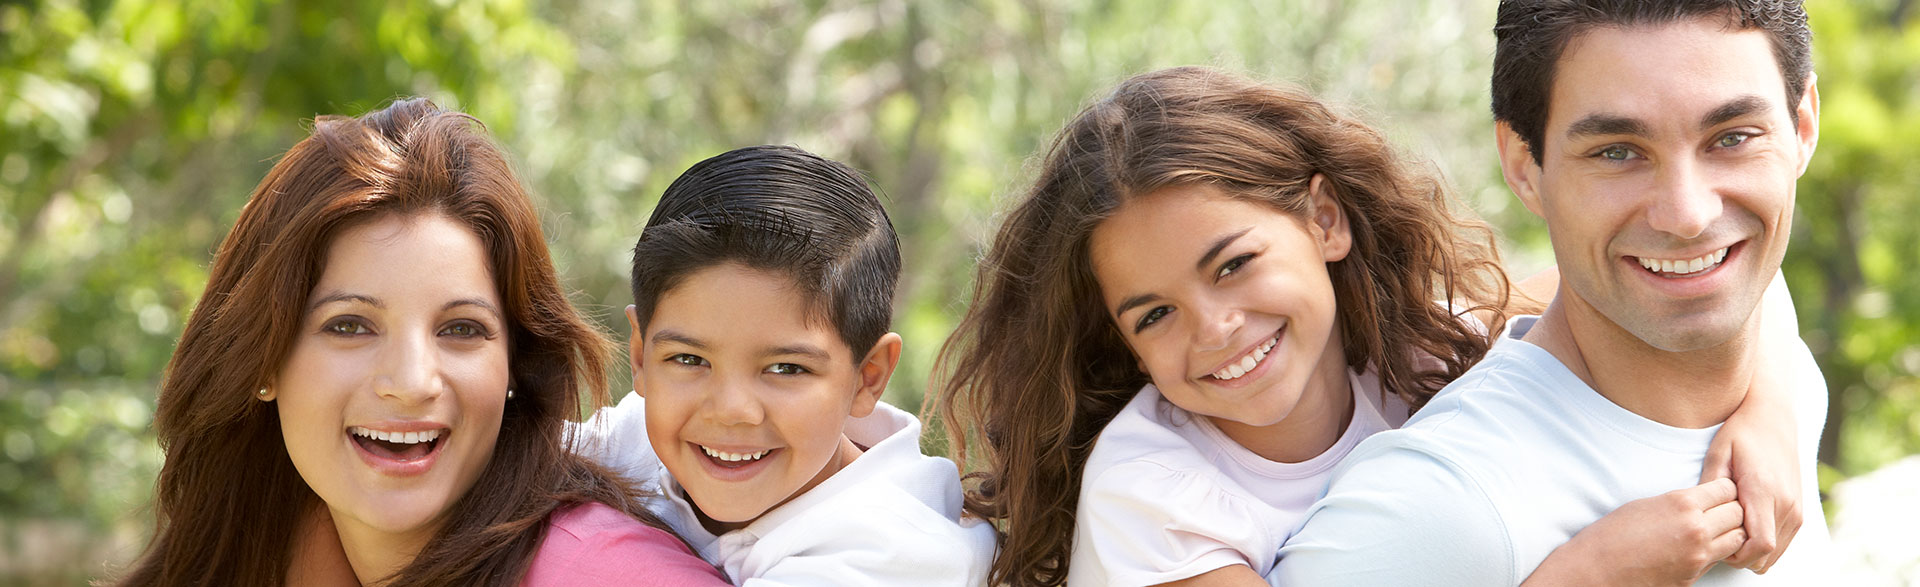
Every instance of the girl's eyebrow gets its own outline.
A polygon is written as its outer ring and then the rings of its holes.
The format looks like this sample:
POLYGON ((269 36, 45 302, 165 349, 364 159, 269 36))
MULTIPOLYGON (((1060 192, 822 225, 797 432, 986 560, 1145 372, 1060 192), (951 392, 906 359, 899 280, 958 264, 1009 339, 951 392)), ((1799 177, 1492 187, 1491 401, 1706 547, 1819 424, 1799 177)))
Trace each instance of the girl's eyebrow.
POLYGON ((1253 227, 1249 226, 1238 231, 1221 237, 1215 240, 1195 265, 1197 272, 1206 273, 1209 265, 1223 250, 1233 242, 1251 231, 1253 227))

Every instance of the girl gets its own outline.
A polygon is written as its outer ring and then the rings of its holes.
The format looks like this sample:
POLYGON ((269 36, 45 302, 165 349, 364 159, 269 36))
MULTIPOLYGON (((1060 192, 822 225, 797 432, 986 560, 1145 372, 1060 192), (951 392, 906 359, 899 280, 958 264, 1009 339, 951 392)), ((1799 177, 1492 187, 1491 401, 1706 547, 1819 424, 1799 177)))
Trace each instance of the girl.
POLYGON ((1201 68, 1179 68, 1136 76, 1072 120, 1052 144, 1036 184, 1005 221, 979 268, 975 300, 941 357, 954 371, 937 404, 961 461, 972 448, 985 454, 968 507, 1003 524, 1003 543, 991 580, 1019 585, 1146 585, 1193 581, 1261 583, 1279 549, 1327 486, 1333 466, 1365 436, 1403 424, 1411 411, 1484 355, 1508 310, 1510 291, 1487 225, 1452 214, 1439 182, 1399 163, 1377 131, 1334 114, 1310 97, 1201 68))
POLYGON ((357 119, 326 117, 267 174, 216 254, 208 285, 179 342, 160 391, 155 427, 166 457, 156 488, 156 537, 121 583, 127 585, 278 585, 284 582, 413 585, 603 584, 723 585, 722 578, 648 512, 628 484, 568 450, 561 439, 563 421, 579 412, 583 389, 604 402, 604 362, 610 345, 568 303, 549 259, 534 208, 501 154, 472 118, 413 99, 357 119))

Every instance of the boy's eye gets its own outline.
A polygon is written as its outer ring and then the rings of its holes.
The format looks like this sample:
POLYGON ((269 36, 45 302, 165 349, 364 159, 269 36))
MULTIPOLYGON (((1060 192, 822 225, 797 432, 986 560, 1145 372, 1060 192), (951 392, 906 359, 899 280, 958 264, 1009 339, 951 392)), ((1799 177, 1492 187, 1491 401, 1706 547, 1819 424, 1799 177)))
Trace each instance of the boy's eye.
POLYGON ((445 336, 452 336, 462 338, 483 338, 488 336, 489 332, 480 324, 470 321, 463 320, 444 326, 438 334, 445 336))
POLYGON ((766 368, 765 372, 778 375, 798 375, 810 372, 805 367, 791 363, 776 363, 766 368))
POLYGON ((1136 324, 1135 332, 1136 334, 1148 327, 1157 322, 1171 312, 1170 306, 1158 306, 1147 311, 1136 324))
POLYGON ((1231 259, 1222 264, 1216 275, 1216 279, 1225 277, 1233 273, 1242 267, 1253 258, 1253 254, 1249 253, 1238 256, 1231 259))
POLYGON ((704 366, 708 364, 704 358, 694 355, 681 353, 670 356, 667 361, 693 367, 704 366))
POLYGON ((371 330, 363 321, 356 317, 340 317, 324 323, 321 327, 321 333, 342 336, 350 336, 370 334, 371 330))

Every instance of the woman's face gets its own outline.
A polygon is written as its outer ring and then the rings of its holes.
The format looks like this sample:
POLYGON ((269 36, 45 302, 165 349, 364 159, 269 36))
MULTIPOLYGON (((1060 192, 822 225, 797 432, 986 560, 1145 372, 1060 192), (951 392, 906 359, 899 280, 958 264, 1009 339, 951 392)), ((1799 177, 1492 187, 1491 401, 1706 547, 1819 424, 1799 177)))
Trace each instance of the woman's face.
POLYGON ((1259 427, 1276 424, 1289 416, 1307 387, 1343 370, 1326 366, 1343 362, 1335 330, 1335 299, 1326 263, 1344 258, 1347 250, 1345 222, 1322 223, 1324 213, 1340 213, 1322 197, 1306 219, 1261 204, 1229 197, 1214 186, 1199 184, 1167 187, 1126 202, 1091 233, 1091 261, 1107 313, 1145 371, 1168 400, 1185 410, 1215 419, 1259 427))
POLYGON ((288 452, 298 472, 330 509, 344 536, 372 532, 423 539, 432 535, 451 506, 472 487, 491 457, 500 427, 509 381, 507 325, 482 242, 468 229, 438 214, 406 217, 389 216, 341 231, 329 245, 326 265, 305 306, 291 353, 271 386, 288 452))

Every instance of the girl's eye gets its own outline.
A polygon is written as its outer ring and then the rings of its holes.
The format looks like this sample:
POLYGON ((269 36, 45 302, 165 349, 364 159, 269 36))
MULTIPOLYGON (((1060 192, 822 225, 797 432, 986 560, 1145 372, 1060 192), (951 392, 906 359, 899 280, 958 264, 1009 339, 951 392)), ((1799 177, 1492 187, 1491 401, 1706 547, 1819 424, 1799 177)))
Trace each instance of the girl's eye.
POLYGON ((1136 324, 1135 332, 1136 334, 1155 323, 1172 311, 1169 306, 1158 306, 1147 311, 1136 324))
POLYGON ((801 375, 809 372, 806 368, 796 364, 788 363, 778 363, 768 366, 765 372, 778 375, 801 375))
POLYGON ((476 323, 469 321, 459 321, 443 327, 439 334, 446 336, 453 336, 463 338, 482 338, 488 336, 488 331, 482 326, 476 323))
POLYGON ((705 366, 709 363, 703 358, 698 356, 682 353, 668 357, 668 361, 687 366, 692 366, 694 367, 705 366))
POLYGON ((1622 145, 1613 145, 1604 148, 1596 153, 1597 157, 1610 161, 1626 161, 1633 158, 1635 154, 1632 150, 1622 145))
POLYGON ((1716 142, 1716 146, 1723 148, 1729 148, 1736 147, 1744 143, 1748 139, 1753 136, 1749 134, 1740 132, 1735 132, 1724 135, 1716 142))
POLYGON ((351 336, 371 334, 371 331, 364 322, 352 317, 342 317, 327 322, 321 326, 322 333, 340 336, 351 336))
POLYGON ((1250 261, 1254 255, 1250 253, 1235 257, 1223 263, 1216 275, 1216 279, 1225 277, 1233 273, 1250 261))

